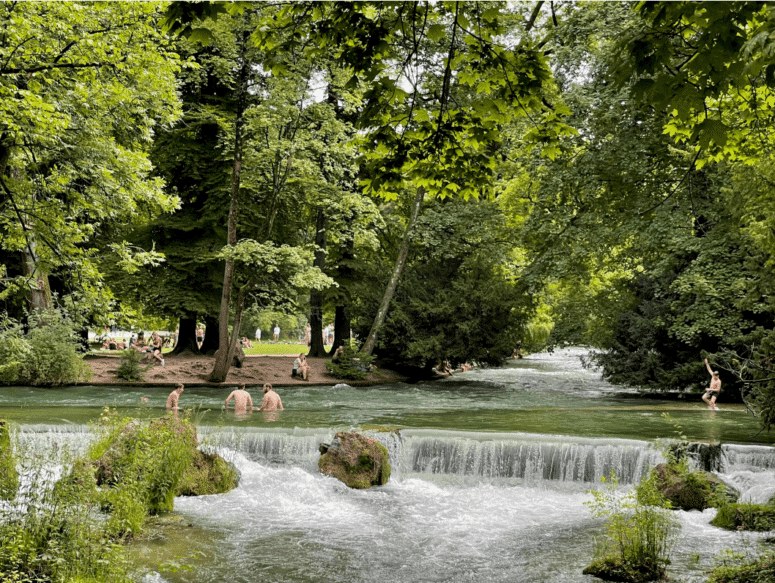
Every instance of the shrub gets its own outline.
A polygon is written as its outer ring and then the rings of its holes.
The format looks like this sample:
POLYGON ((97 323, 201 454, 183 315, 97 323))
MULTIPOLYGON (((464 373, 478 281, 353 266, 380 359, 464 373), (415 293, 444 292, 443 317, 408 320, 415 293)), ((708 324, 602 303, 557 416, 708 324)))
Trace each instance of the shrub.
POLYGON ((0 327, 0 368, 0 382, 7 384, 25 384, 45 386, 52 386, 87 381, 91 375, 91 370, 79 352, 80 345, 77 339, 72 321, 59 310, 49 310, 44 312, 36 312, 28 318, 29 330, 25 335, 20 324, 9 319, 5 320, 0 327))
POLYGON ((729 564, 725 563, 715 568, 710 574, 708 583, 770 583, 775 580, 775 552, 770 551, 755 559, 740 559, 729 564))
POLYGON ((0 500, 12 500, 16 494, 19 484, 18 473, 16 467, 16 459, 14 455, 10 438, 10 433, 9 428, 4 420, 0 420, 0 500))
POLYGON ((192 463, 185 471, 176 489, 176 496, 188 496, 209 495, 229 492, 238 485, 240 475, 235 466, 216 454, 204 453, 197 449, 192 463))
POLYGON ((678 523, 666 507, 660 505, 661 498, 658 492, 647 485, 637 497, 633 492, 618 494, 616 477, 612 474, 610 481, 603 490, 591 492, 595 500, 586 503, 591 507, 593 516, 606 518, 606 536, 596 542, 595 560, 582 572, 607 580, 638 583, 665 578, 671 549, 679 529, 678 523))
POLYGON ((712 525, 729 530, 746 530, 763 532, 775 530, 775 507, 767 505, 745 504, 728 504, 720 507, 716 516, 711 522, 712 525))
POLYGON ((326 362, 326 368, 334 378, 350 380, 362 380, 366 378, 368 373, 371 369, 372 364, 375 359, 373 356, 356 353, 354 349, 349 345, 345 344, 338 363, 330 362, 326 362))
POLYGON ((74 463, 70 475, 52 487, 49 470, 42 465, 49 460, 19 452, 20 463, 26 477, 25 486, 18 496, 16 505, 5 508, 0 516, 0 580, 26 582, 95 581, 110 583, 129 583, 127 563, 116 545, 106 541, 101 521, 95 516, 96 491, 92 468, 86 463, 74 463))
POLYGON ((121 357, 121 362, 116 372, 117 377, 132 382, 136 381, 141 382, 145 380, 144 373, 153 365, 142 366, 141 362, 145 355, 137 350, 129 348, 123 351, 121 357))

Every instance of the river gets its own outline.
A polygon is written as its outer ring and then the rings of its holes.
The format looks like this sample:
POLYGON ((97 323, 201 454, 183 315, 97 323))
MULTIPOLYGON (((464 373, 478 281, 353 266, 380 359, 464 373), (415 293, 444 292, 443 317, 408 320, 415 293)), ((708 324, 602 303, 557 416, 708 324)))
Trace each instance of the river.
MULTIPOLYGON (((164 537, 133 546, 133 558, 144 572, 138 579, 145 582, 473 582, 592 582, 598 579, 580 574, 593 558, 595 537, 603 533, 602 521, 592 518, 586 503, 603 476, 614 470, 626 490, 662 459, 655 440, 676 437, 678 430, 693 440, 719 441, 725 445, 721 476, 738 487, 746 500, 762 502, 775 492, 775 435, 758 433, 757 423, 741 406, 725 404, 722 393, 719 412, 709 412, 697 397, 686 401, 646 399, 603 381, 598 373, 580 366, 580 349, 531 356, 498 369, 475 370, 435 382, 355 388, 342 384, 324 387, 278 388, 287 410, 273 414, 256 413, 239 418, 220 408, 230 389, 186 389, 180 405, 193 408, 204 447, 215 449, 235 463, 243 475, 239 487, 226 495, 175 499, 177 527, 166 528, 164 537), (318 444, 347 429, 359 429, 378 438, 389 449, 393 473, 387 486, 357 492, 317 472, 318 444)), ((20 424, 20 439, 37 447, 85 447, 90 437, 86 423, 97 418, 103 405, 114 407, 122 414, 147 417, 160 416, 169 390, 80 387, 53 390, 19 387, 0 390, 0 416, 20 424)), ((699 583, 723 549, 754 550, 762 535, 724 531, 709 525, 715 510, 677 512, 682 529, 669 572, 675 579, 699 583)))

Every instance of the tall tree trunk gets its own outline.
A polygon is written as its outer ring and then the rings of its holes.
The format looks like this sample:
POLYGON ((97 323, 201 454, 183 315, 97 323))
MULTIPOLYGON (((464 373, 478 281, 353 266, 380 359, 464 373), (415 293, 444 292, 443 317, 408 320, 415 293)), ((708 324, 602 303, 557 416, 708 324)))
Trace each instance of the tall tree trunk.
POLYGON ((353 278, 353 270, 350 262, 354 259, 353 246, 354 245, 352 236, 348 236, 345 240, 341 261, 338 267, 341 298, 336 306, 334 328, 334 342, 331 350, 334 351, 340 346, 350 342, 351 324, 349 305, 350 299, 348 288, 353 278))
POLYGON ((220 318, 208 315, 204 317, 205 325, 205 335, 200 351, 204 354, 211 356, 215 354, 219 348, 220 334, 220 318))
MULTIPOLYGON (((323 328, 323 295, 321 290, 310 290, 310 327, 311 331, 310 346, 308 356, 315 357, 323 357, 327 356, 322 338, 323 328)), ((313 265, 324 271, 326 258, 326 236, 327 220, 323 209, 319 209, 317 213, 315 243, 316 247, 313 265)))
MULTIPOLYGON (((250 67, 250 63, 247 57, 247 45, 250 34, 246 29, 242 34, 242 44, 241 48, 242 62, 238 78, 237 95, 237 108, 235 126, 234 159, 231 185, 229 213, 228 218, 227 244, 232 247, 236 245, 237 239, 237 212, 238 208, 243 146, 243 138, 242 131, 244 121, 243 117, 247 96, 247 84, 250 67)), ((234 272, 234 260, 230 258, 226 260, 219 319, 219 348, 215 361, 214 367, 207 379, 210 382, 224 382, 231 364, 231 359, 233 346, 230 342, 228 331, 229 312, 234 272)))
POLYGON ((35 245, 32 239, 32 234, 28 232, 28 244, 24 249, 24 261, 25 273, 31 283, 29 287, 29 293, 30 307, 31 311, 41 310, 45 310, 52 307, 52 301, 48 275, 40 270, 35 253, 35 245))
POLYGON ((201 354, 199 347, 196 341, 196 323, 197 319, 195 315, 189 314, 180 317, 177 344, 169 356, 173 356, 183 354, 201 354))
POLYGON ((361 350, 365 355, 371 355, 375 346, 377 333, 384 322, 391 301, 399 281, 407 258, 412 230, 416 222, 424 197, 424 187, 419 187, 402 243, 392 274, 385 292, 380 306, 366 341, 361 350))

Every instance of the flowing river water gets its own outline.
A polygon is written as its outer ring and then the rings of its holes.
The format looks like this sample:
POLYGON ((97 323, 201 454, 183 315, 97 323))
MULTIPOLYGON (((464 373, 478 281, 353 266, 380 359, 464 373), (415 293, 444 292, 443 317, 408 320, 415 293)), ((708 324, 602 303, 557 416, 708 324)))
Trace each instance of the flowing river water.
MULTIPOLYGON (((662 459, 656 440, 675 437, 679 430, 692 440, 724 443, 721 476, 739 489, 746 501, 763 502, 775 493, 775 435, 758 432, 757 421, 740 406, 726 404, 721 393, 719 412, 708 412, 698 395, 686 401, 647 399, 603 381, 598 373, 581 367, 579 348, 531 356, 497 369, 476 370, 436 382, 355 388, 342 384, 323 387, 279 388, 286 410, 273 414, 256 413, 240 418, 222 411, 223 400, 231 389, 185 389, 180 406, 193 408, 201 442, 235 463, 242 475, 239 487, 225 495, 175 499, 175 523, 156 539, 132 546, 144 582, 510 582, 592 582, 598 580, 580 573, 594 555, 594 538, 603 534, 603 526, 585 504, 612 469, 626 490, 662 459), (336 431, 358 429, 378 439, 389 449, 393 473, 387 486, 359 492, 317 472, 318 443, 331 441, 336 431)), ((95 420, 106 404, 129 416, 161 416, 169 389, 74 387, 54 390, 19 387, 0 390, 0 417, 20 424, 20 446, 85 448, 89 440, 88 422, 95 420)), ((669 571, 676 580, 699 583, 724 549, 755 552, 762 534, 723 531, 709 525, 716 510, 677 512, 682 528, 669 571)), ((260 401, 260 388, 249 389, 260 401)))

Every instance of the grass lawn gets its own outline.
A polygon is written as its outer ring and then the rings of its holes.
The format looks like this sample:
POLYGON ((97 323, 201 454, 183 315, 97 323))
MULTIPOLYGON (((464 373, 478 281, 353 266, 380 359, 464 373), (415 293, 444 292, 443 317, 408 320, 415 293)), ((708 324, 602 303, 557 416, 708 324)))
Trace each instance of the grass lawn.
POLYGON ((307 354, 309 349, 305 344, 297 343, 290 343, 278 342, 280 343, 264 342, 258 343, 254 341, 252 348, 247 348, 243 349, 246 355, 279 355, 292 354, 297 355, 301 353, 307 354))

